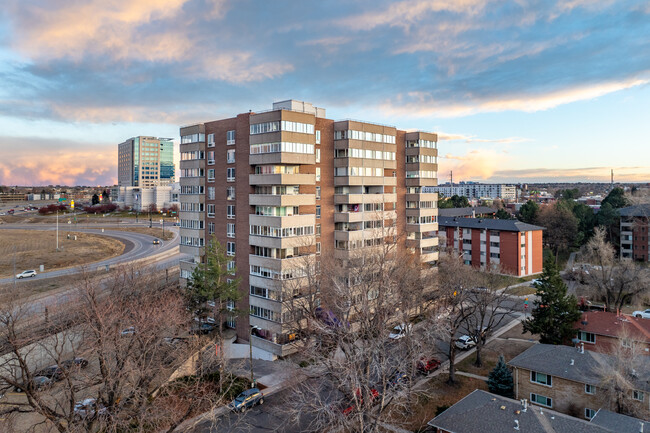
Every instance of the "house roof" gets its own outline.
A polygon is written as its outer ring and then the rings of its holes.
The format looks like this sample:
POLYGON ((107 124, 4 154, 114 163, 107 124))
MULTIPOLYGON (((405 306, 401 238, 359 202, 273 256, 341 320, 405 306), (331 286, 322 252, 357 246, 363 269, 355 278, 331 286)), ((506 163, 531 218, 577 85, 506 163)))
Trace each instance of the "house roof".
POLYGON ((452 217, 456 217, 460 216, 462 217, 478 215, 491 214, 495 214, 497 210, 493 208, 485 206, 477 206, 475 207, 451 208, 441 208, 438 210, 439 216, 452 217))
POLYGON ((542 227, 526 223, 513 219, 509 220, 501 219, 475 218, 451 217, 439 216, 438 219, 439 226, 495 230, 521 232, 541 230, 546 230, 542 227))
POLYGON ((649 432, 650 430, 650 422, 602 409, 600 409, 592 419, 591 423, 614 431, 621 432, 637 433, 641 431, 649 432), (643 424, 644 428, 641 430, 641 426, 643 424))
POLYGON ((624 332, 631 338, 636 341, 640 341, 650 343, 650 320, 637 318, 626 315, 618 315, 612 312, 598 311, 584 312, 579 321, 574 325, 576 329, 595 334, 613 337, 618 337, 624 332))
POLYGON ((427 423, 428 425, 454 433, 492 433, 515 432, 516 420, 519 425, 519 431, 529 433, 609 433, 619 431, 596 425, 584 420, 535 406, 529 405, 524 413, 522 402, 496 395, 480 390, 475 390, 439 415, 427 423))
MULTIPOLYGON (((560 345, 536 344, 511 360, 508 365, 550 375, 584 384, 599 385, 602 376, 598 373, 606 366, 613 365, 612 356, 587 350, 582 353, 574 347, 560 345)), ((642 363, 642 371, 637 372, 638 379, 635 384, 635 388, 644 391, 650 391, 650 363, 642 363)))
POLYGON ((619 214, 622 216, 643 217, 650 218, 650 204, 641 204, 627 207, 619 209, 619 214))

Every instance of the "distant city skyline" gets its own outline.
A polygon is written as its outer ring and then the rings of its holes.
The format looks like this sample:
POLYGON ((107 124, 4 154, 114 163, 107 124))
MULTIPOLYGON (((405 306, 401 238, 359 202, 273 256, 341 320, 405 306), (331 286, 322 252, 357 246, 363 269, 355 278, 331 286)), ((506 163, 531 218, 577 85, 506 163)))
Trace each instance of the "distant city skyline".
POLYGON ((538 3, 527 8, 520 2, 493 2, 485 0, 361 0, 354 2, 285 2, 283 8, 272 2, 221 0, 133 0, 129 2, 52 0, 5 0, 0 17, 0 131, 0 185, 108 185, 117 183, 117 145, 127 138, 140 135, 172 137, 178 145, 178 126, 221 117, 228 113, 267 110, 269 102, 294 98, 328 108, 328 118, 370 120, 406 128, 434 131, 439 134, 439 181, 445 183, 453 169, 455 180, 508 183, 563 182, 609 182, 611 168, 618 182, 650 182, 650 128, 647 116, 650 94, 650 5, 644 2, 611 0, 596 2, 581 0, 538 3))

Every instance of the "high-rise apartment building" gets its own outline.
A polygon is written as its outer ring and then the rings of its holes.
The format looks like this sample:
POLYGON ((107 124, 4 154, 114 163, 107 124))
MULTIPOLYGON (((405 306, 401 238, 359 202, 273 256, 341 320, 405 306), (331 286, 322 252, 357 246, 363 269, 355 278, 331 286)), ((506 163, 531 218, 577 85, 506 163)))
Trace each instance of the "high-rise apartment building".
POLYGON ((388 232, 405 236, 405 246, 419 255, 422 262, 435 264, 437 260, 437 193, 423 193, 423 187, 437 185, 437 134, 422 132, 404 132, 393 127, 351 120, 336 121, 325 118, 325 110, 303 102, 290 100, 274 103, 271 111, 240 114, 234 117, 181 128, 181 212, 181 252, 189 254, 193 259, 181 261, 181 278, 184 283, 195 265, 203 261, 203 248, 214 235, 234 258, 231 265, 241 279, 242 298, 236 308, 250 313, 242 315, 228 325, 236 328, 239 337, 248 341, 250 326, 256 327, 251 344, 276 356, 283 356, 291 352, 292 329, 286 320, 282 300, 283 289, 304 277, 305 257, 317 264, 322 254, 331 254, 337 259, 346 260, 359 251, 382 244, 388 232))
POLYGON ((172 139, 138 136, 129 139, 119 144, 118 153, 118 187, 127 187, 154 188, 152 187, 173 183, 175 178, 174 153, 174 147, 172 139))
POLYGON ((453 195, 464 196, 470 199, 492 199, 515 200, 517 197, 516 186, 512 185, 499 184, 465 183, 462 182, 457 184, 445 184, 427 189, 443 195, 446 197, 452 197, 453 195))
POLYGON ((645 262, 650 261, 650 205, 646 204, 641 204, 623 208, 619 210, 620 216, 620 257, 645 262))

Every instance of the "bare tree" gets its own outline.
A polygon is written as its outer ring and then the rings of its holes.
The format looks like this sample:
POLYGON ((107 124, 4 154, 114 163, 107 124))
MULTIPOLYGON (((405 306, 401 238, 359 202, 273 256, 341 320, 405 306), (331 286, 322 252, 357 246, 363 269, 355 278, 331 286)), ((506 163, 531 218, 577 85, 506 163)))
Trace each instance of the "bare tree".
POLYGON ((593 236, 583 249, 580 259, 593 265, 585 275, 585 279, 595 291, 597 295, 605 300, 606 308, 611 311, 621 309, 624 304, 633 302, 637 296, 647 294, 650 281, 650 271, 631 260, 623 258, 619 259, 615 258, 615 250, 606 240, 606 232, 604 228, 597 227, 593 236))
POLYGON ((392 237, 386 237, 375 245, 360 249, 358 253, 351 252, 346 262, 331 257, 323 257, 319 283, 321 307, 311 322, 312 342, 301 349, 301 356, 319 361, 305 371, 314 378, 297 384, 288 402, 292 417, 306 420, 309 431, 321 431, 340 428, 350 431, 376 432, 382 422, 394 413, 403 413, 409 409, 408 402, 416 396, 409 379, 414 376, 416 364, 428 342, 424 341, 425 335, 417 332, 409 321, 422 300, 419 288, 426 284, 422 279, 422 269, 418 258, 398 249, 392 237), (402 323, 403 335, 395 339, 389 338, 390 327, 402 323))

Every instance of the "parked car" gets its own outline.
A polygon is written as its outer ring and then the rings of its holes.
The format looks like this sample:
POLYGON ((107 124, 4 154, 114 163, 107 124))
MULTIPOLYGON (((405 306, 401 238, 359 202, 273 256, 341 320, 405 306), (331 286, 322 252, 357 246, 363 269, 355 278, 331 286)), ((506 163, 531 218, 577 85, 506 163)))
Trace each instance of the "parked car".
MULTIPOLYGON (((52 379, 44 376, 35 376, 32 380, 32 385, 34 389, 38 391, 45 390, 51 387, 53 383, 52 379)), ((26 385, 15 386, 15 392, 22 392, 26 389, 26 385)))
POLYGON ((37 275, 36 271, 34 270, 26 270, 16 275, 16 278, 19 279, 34 277, 37 275))
POLYGON ((96 399, 92 398, 86 399, 75 403, 74 410, 74 416, 79 419, 83 419, 90 418, 97 416, 107 416, 108 412, 107 408, 97 404, 96 399))
MULTIPOLYGON (((342 410, 343 415, 348 415, 356 410, 356 404, 352 401, 351 404, 345 406, 342 410)), ((374 388, 370 390, 370 404, 379 398, 379 392, 374 388)), ((356 392, 357 401, 361 406, 363 403, 363 398, 360 389, 357 389, 356 392)))
POLYGON ((154 239, 153 241, 153 245, 160 245, 160 243, 161 243, 159 239, 154 239))
POLYGON ((389 380, 387 386, 387 387, 392 388, 390 387, 395 387, 406 384, 410 379, 410 377, 405 373, 401 372, 397 372, 393 374, 393 375, 389 380))
POLYGON ((455 346, 458 348, 462 350, 466 350, 471 348, 475 346, 476 342, 468 335, 464 335, 455 340, 455 346))
POLYGON ((417 370, 422 373, 427 375, 432 372, 436 370, 440 367, 441 363, 438 359, 434 358, 421 357, 417 364, 417 370))
POLYGON ((132 326, 121 331, 121 336, 127 336, 134 335, 136 332, 136 328, 132 326))
POLYGON ((214 324, 209 323, 201 323, 197 325, 193 325, 190 330, 190 334, 208 334, 213 331, 215 328, 214 324))
POLYGON ((534 288, 536 288, 540 287, 541 283, 541 279, 533 279, 531 282, 531 286, 534 288))
POLYGON ((389 338, 397 340, 402 338, 412 331, 412 325, 410 324, 406 324, 402 323, 402 324, 395 326, 392 331, 389 335, 389 338))
POLYGON ((63 370, 60 366, 56 365, 51 365, 37 372, 36 375, 46 377, 51 379, 54 381, 58 381, 63 379, 64 374, 63 370))
POLYGON ((85 358, 79 357, 75 357, 75 358, 64 361, 63 362, 61 366, 65 369, 70 369, 74 367, 85 368, 88 366, 89 362, 85 358))
POLYGON ((650 309, 648 309, 641 311, 641 310, 633 312, 633 316, 639 318, 650 319, 650 309))
POLYGON ((264 400, 264 397, 261 391, 257 388, 253 388, 246 390, 237 396, 228 406, 232 411, 244 412, 247 409, 252 407, 257 404, 263 404, 264 400))
POLYGON ((483 293, 491 291, 486 287, 476 287, 471 289, 471 291, 475 293, 483 293))

